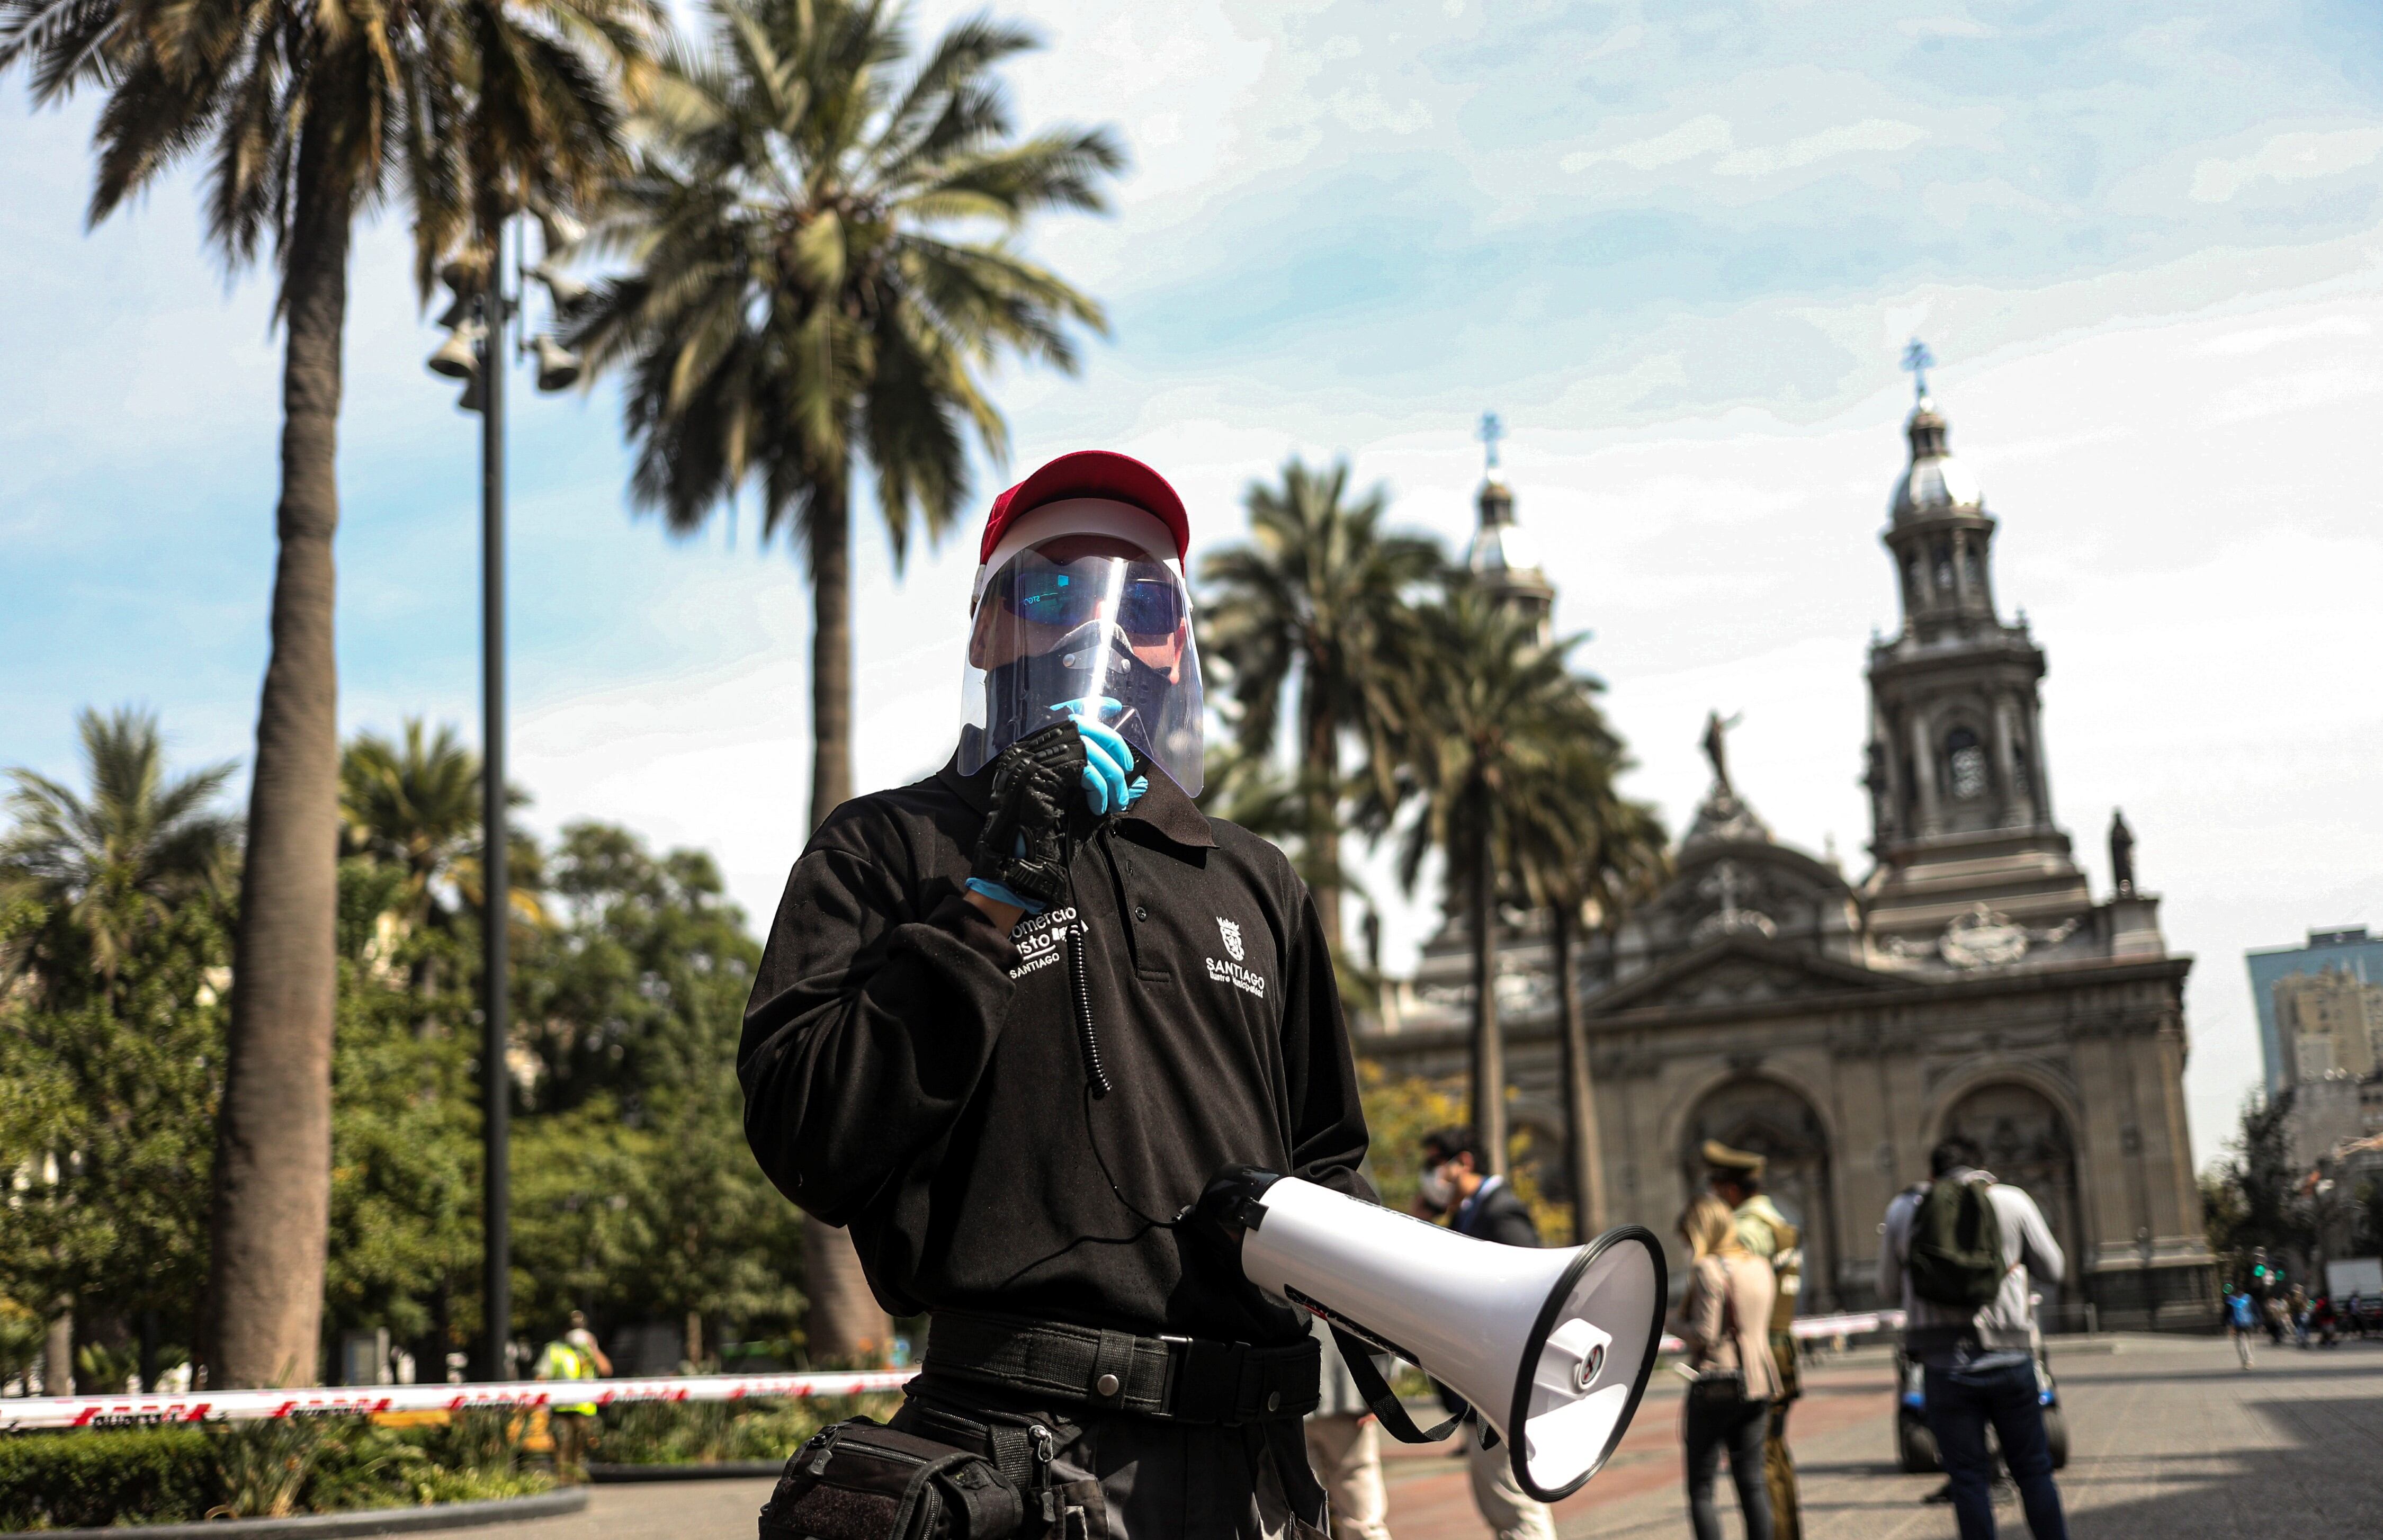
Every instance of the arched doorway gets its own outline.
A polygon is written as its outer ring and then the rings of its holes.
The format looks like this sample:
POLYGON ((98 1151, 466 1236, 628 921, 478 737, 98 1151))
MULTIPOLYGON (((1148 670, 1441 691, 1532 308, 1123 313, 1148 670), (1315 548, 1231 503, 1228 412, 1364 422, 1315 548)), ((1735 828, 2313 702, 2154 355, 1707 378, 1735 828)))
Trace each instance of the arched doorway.
POLYGON ((1798 1313, 1828 1312, 1838 1308, 1839 1263, 1828 1133, 1816 1110, 1802 1095, 1775 1080, 1749 1078, 1724 1084, 1701 1099, 1684 1125, 1680 1158, 1685 1193, 1692 1194, 1702 1189, 1706 1169, 1700 1150, 1707 1139, 1766 1157, 1763 1187, 1783 1214, 1801 1229, 1804 1261, 1798 1313))
MULTIPOLYGON (((1979 1143, 1987 1167, 2000 1181, 2023 1188, 2035 1201, 2067 1256, 2068 1275, 2077 1277, 2082 1263, 2074 1140, 2066 1119, 2045 1095, 2023 1084, 2002 1082, 1977 1087, 1964 1094, 1947 1113, 1944 1125, 1945 1135, 1962 1135, 1979 1143)), ((2067 1324, 2065 1300, 2083 1295, 2038 1279, 2034 1286, 2043 1298, 2040 1316, 2048 1324, 2067 1324)))

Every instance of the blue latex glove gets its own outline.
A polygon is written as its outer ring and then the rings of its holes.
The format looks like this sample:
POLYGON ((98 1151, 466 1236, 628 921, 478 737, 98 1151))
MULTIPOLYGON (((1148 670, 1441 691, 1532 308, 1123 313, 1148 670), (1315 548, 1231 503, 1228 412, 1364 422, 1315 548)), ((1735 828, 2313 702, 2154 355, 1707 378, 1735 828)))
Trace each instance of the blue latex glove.
MULTIPOLYGON (((980 893, 998 903, 1020 909, 1031 916, 1038 916, 1044 911, 1045 905, 1019 894, 1003 884, 983 879, 971 877, 965 885, 968 890, 980 893)), ((1024 839, 1021 835, 1016 844, 1016 853, 1022 856, 1025 852, 1024 839)))
POLYGON ((1121 709, 1120 704, 1110 697, 1087 697, 1056 704, 1049 709, 1064 713, 1074 722, 1084 741, 1087 761, 1081 776, 1088 805, 1095 817, 1129 807, 1147 791, 1147 776, 1133 776, 1133 752, 1125 740, 1101 719, 1104 713, 1121 709))
POLYGON ((982 894, 998 903, 1020 909, 1031 915, 1040 915, 1043 910, 1043 905, 1016 893, 1002 884, 977 878, 970 878, 966 884, 969 890, 982 894))

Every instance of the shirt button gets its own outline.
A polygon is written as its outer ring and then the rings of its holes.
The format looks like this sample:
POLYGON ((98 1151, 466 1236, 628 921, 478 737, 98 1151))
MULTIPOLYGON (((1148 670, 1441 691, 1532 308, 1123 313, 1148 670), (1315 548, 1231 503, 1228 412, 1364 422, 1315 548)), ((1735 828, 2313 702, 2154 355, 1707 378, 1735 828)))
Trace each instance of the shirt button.
POLYGON ((1137 921, 1147 922, 1150 917, 1150 912, 1147 906, 1137 906, 1134 911, 1134 917, 1137 921))

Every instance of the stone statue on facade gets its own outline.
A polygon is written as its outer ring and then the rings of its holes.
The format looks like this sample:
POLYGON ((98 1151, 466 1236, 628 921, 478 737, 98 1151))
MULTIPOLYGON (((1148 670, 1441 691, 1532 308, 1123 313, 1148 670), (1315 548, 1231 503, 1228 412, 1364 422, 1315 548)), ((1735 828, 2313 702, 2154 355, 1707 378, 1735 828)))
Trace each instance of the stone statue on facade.
POLYGON ((2115 808, 2108 836, 2108 845, 2117 894, 2122 897, 2133 896, 2135 890, 2133 851, 2136 841, 2121 811, 2115 808))

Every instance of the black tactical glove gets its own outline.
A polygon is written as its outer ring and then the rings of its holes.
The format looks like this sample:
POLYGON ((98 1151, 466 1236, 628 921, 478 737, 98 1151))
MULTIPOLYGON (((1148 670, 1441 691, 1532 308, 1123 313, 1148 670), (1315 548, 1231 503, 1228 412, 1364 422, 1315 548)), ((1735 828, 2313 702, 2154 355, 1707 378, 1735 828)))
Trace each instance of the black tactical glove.
POLYGON ((1068 889, 1059 835, 1066 816, 1068 796, 1079 783, 1087 760, 1081 736, 1073 721, 1061 721, 1011 744, 994 759, 989 814, 974 853, 971 878, 1005 890, 1038 912, 1059 901, 1068 889))

